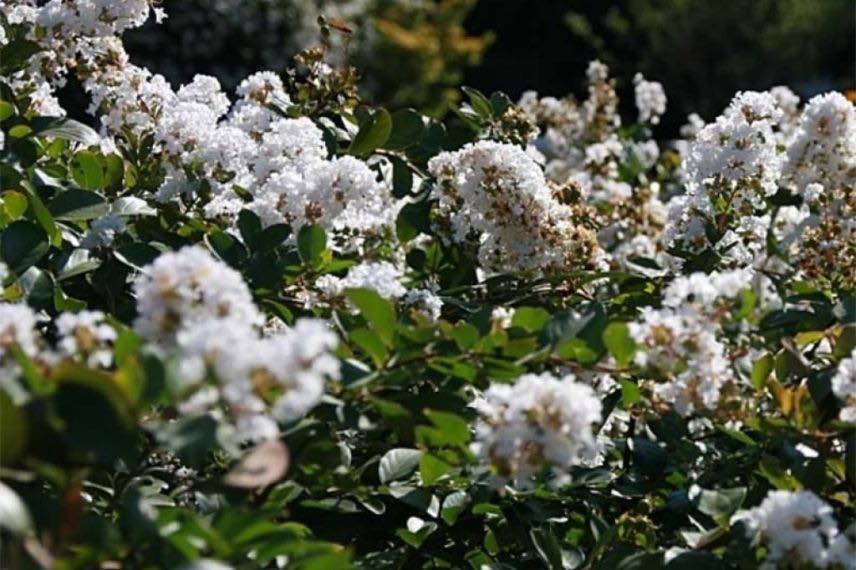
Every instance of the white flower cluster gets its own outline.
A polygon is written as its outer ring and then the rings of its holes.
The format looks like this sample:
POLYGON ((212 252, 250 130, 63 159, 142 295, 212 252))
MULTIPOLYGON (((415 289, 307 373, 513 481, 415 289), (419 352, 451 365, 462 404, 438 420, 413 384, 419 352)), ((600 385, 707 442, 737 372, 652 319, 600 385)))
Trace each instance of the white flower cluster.
POLYGON ((36 329, 38 322, 37 316, 27 304, 0 302, 0 385, 14 397, 19 396, 23 394, 21 387, 14 380, 18 375, 20 367, 14 354, 14 350, 19 350, 29 358, 33 358, 38 354, 41 343, 41 339, 36 329))
POLYGON ((191 394, 179 408, 185 413, 211 413, 221 416, 225 410, 233 420, 240 439, 260 440, 277 438, 279 431, 277 422, 287 423, 300 419, 321 401, 327 380, 339 378, 339 362, 331 352, 337 346, 337 339, 322 320, 300 319, 293 327, 262 337, 257 329, 242 328, 216 321, 205 322, 179 335, 177 342, 182 380, 190 386, 191 394), (205 383, 212 378, 214 383, 205 383))
MULTIPOLYGON (((611 254, 611 262, 618 268, 627 268, 629 258, 643 250, 645 257, 657 258, 660 253, 659 237, 666 220, 666 208, 659 198, 659 184, 650 180, 649 171, 660 159, 660 148, 654 139, 634 140, 620 133, 621 119, 617 112, 618 99, 607 66, 595 60, 588 67, 589 97, 579 105, 571 98, 559 100, 548 97, 539 100, 534 92, 525 93, 518 104, 540 128, 541 135, 534 144, 545 155, 545 176, 558 183, 571 183, 578 188, 585 203, 594 206, 602 217, 603 228, 598 235, 600 245, 611 254), (626 246, 632 240, 636 240, 632 247, 626 246)), ((640 123, 656 124, 666 108, 666 98, 661 84, 645 80, 640 74, 634 80, 640 123)))
POLYGON ((113 363, 113 343, 118 337, 116 330, 107 320, 105 314, 99 311, 89 311, 85 310, 77 313, 63 312, 56 320, 56 325, 58 337, 57 348, 60 358, 79 358, 89 366, 95 368, 110 368, 113 363))
POLYGON ((293 328, 281 328, 263 337, 261 330, 262 318, 241 275, 197 246, 189 246, 178 251, 163 254, 143 270, 143 275, 136 285, 138 317, 134 327, 142 337, 158 342, 166 352, 177 359, 181 391, 190 394, 180 408, 187 413, 209 412, 232 419, 240 438, 254 440, 276 438, 279 432, 277 422, 290 422, 298 419, 320 402, 327 379, 338 379, 339 363, 332 351, 337 346, 337 338, 321 320, 299 319, 293 328))
POLYGON ((665 290, 662 309, 647 307, 642 310, 638 320, 629 324, 629 332, 639 348, 635 357, 636 363, 666 381, 655 385, 655 394, 661 399, 672 404, 678 413, 686 415, 703 410, 716 408, 719 402, 722 387, 733 378, 725 347, 718 339, 721 301, 733 298, 752 285, 754 273, 748 269, 722 273, 696 273, 676 278, 665 290))
POLYGON ((743 521, 754 540, 767 546, 769 552, 762 568, 776 568, 780 565, 807 564, 819 568, 826 568, 835 564, 850 568, 856 554, 854 546, 844 533, 840 533, 830 506, 810 491, 791 492, 787 491, 771 491, 759 506, 735 516, 736 520, 743 521))
POLYGON ((26 39, 38 43, 42 50, 29 60, 27 67, 5 78, 17 92, 29 92, 31 99, 30 110, 38 114, 50 116, 60 116, 65 115, 54 94, 55 89, 65 84, 68 69, 74 67, 81 69, 94 67, 112 51, 110 46, 116 43, 116 36, 129 29, 141 26, 153 11, 158 19, 164 16, 162 10, 152 7, 152 0, 51 0, 41 3, 31 0, 11 0, 0 5, 0 9, 9 24, 20 26, 24 29, 26 39))
POLYGON ((247 328, 259 325, 261 317, 253 302, 251 294, 240 274, 223 263, 215 259, 205 250, 198 246, 188 246, 176 252, 163 253, 150 265, 145 267, 134 287, 137 303, 138 314, 133 327, 145 339, 168 343, 172 342, 178 334, 204 322, 219 321, 226 327, 240 327, 247 328))
POLYGON ((833 199, 841 199, 845 189, 854 191, 856 171, 856 107, 841 94, 833 92, 811 98, 800 117, 787 151, 788 161, 784 170, 788 182, 798 193, 805 193, 811 184, 821 184, 833 199))
POLYGON ((532 478, 547 468, 552 469, 552 485, 560 485, 568 481, 568 471, 572 466, 587 463, 597 457, 597 446, 592 426, 601 421, 601 402, 592 388, 576 381, 572 375, 558 378, 549 373, 523 375, 513 384, 493 384, 473 405, 481 416, 475 427, 474 453, 492 465, 501 476, 524 488, 532 485, 532 478))
POLYGON ((720 202, 740 214, 736 228, 730 228, 720 242, 723 247, 730 246, 729 254, 740 265, 750 265, 764 248, 769 219, 766 213, 766 198, 776 193, 784 159, 775 129, 783 113, 770 93, 742 92, 737 94, 723 114, 698 132, 690 146, 684 167, 687 178, 687 194, 673 202, 669 225, 663 238, 669 246, 677 246, 693 251, 699 251, 709 245, 705 227, 719 212, 715 209, 720 202))
POLYGON ((49 344, 38 328, 43 319, 34 310, 24 303, 0 302, 0 386, 8 392, 16 402, 26 401, 30 396, 20 383, 21 367, 15 353, 17 351, 40 365, 54 365, 67 360, 81 362, 93 368, 110 368, 113 364, 113 344, 118 335, 116 329, 108 321, 105 314, 99 311, 63 312, 55 320, 55 346, 49 344))
POLYGON ((767 234, 771 229, 781 238, 796 267, 812 278, 838 271, 847 279, 856 273, 856 263, 845 244, 856 237, 856 224, 851 223, 856 208, 854 183, 856 171, 856 107, 841 94, 831 93, 815 97, 800 111, 798 98, 786 87, 777 87, 767 92, 739 92, 723 114, 712 123, 702 126, 699 119, 685 132, 692 140, 681 146, 685 155, 684 173, 688 193, 671 201, 669 223, 663 235, 663 245, 694 253, 709 249, 718 251, 726 265, 766 267, 781 271, 782 263, 767 256, 767 234), (789 206, 781 209, 776 220, 771 217, 767 200, 781 189, 788 189, 803 198, 803 207, 789 206))
MULTIPOLYGON (((165 180, 157 195, 162 201, 178 196, 211 196, 203 211, 210 217, 232 218, 245 206, 259 214, 265 224, 288 223, 296 228, 309 223, 321 223, 330 235, 333 249, 355 251, 376 235, 393 235, 394 221, 401 204, 392 198, 390 181, 381 181, 365 161, 350 157, 329 159, 321 130, 309 118, 288 119, 270 108, 284 109, 291 103, 280 78, 271 72, 259 72, 245 79, 236 90, 240 98, 230 111, 230 102, 214 77, 199 75, 175 91, 163 77, 131 63, 117 34, 144 23, 150 14, 150 0, 126 0, 122 2, 54 0, 40 7, 26 1, 16 9, 3 7, 7 17, 23 13, 17 20, 30 26, 29 35, 45 49, 41 54, 53 64, 48 67, 43 63, 21 74, 51 97, 53 87, 61 84, 69 69, 73 69, 91 96, 90 112, 100 115, 106 147, 123 146, 129 136, 136 140, 154 137, 154 153, 163 159, 165 180), (254 198, 248 206, 240 196, 242 189, 254 198)), ((103 245, 112 235, 103 231, 92 235, 85 245, 103 245)))
POLYGON ((92 221, 89 229, 80 242, 80 247, 87 249, 110 246, 120 234, 124 233, 126 229, 126 221, 123 216, 112 214, 108 214, 92 221))
POLYGON ((841 360, 839 364, 836 372, 831 381, 832 389, 835 395, 842 402, 842 408, 840 414, 840 419, 845 422, 856 424, 856 348, 850 356, 841 360))
POLYGON ((665 113, 667 100, 662 84, 658 82, 648 81, 638 72, 633 79, 635 94, 635 101, 639 114, 639 122, 644 124, 649 123, 654 125, 658 124, 661 116, 665 113))
POLYGON ((436 287, 428 287, 408 290, 405 294, 402 300, 403 304, 411 310, 419 313, 427 317, 432 321, 437 321, 441 316, 442 310, 444 303, 440 296, 436 294, 436 287))
POLYGON ((520 271, 539 274, 566 269, 591 267, 598 253, 594 233, 577 221, 574 209, 557 199, 539 166, 521 149, 513 145, 483 141, 464 146, 460 151, 441 153, 429 161, 429 170, 439 183, 436 189, 441 217, 448 220, 452 239, 475 249, 482 268, 489 272, 520 271))
POLYGON ((351 267, 344 278, 328 275, 324 275, 316 279, 315 285, 326 297, 331 298, 339 296, 347 289, 356 288, 365 288, 374 290, 382 297, 389 299, 397 299, 403 296, 408 292, 401 282, 404 276, 403 271, 392 263, 385 261, 378 262, 364 262, 351 267))

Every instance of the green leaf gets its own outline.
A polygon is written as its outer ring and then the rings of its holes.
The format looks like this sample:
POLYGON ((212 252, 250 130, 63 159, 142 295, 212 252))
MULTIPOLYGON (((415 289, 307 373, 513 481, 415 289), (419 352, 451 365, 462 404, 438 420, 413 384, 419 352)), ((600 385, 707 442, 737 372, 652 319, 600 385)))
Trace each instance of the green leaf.
POLYGON ((452 466, 431 454, 424 454, 421 458, 419 463, 420 473, 423 484, 429 486, 452 469, 452 466))
POLYGON ((99 135, 93 129, 82 123, 73 119, 62 117, 36 117, 30 123, 34 134, 39 136, 65 139, 82 143, 87 146, 99 144, 100 139, 99 135))
POLYGON ((425 126, 423 118, 419 113, 412 109, 400 109, 391 114, 392 125, 392 129, 388 139, 384 145, 385 148, 396 150, 402 150, 419 143, 424 135, 425 130, 425 126))
POLYGON ((626 323, 618 322, 613 322, 606 327, 603 333, 603 341, 609 352, 615 359, 619 366, 624 367, 628 366, 632 362, 636 348, 635 343, 630 334, 626 323))
POLYGON ((380 481, 385 484, 390 481, 403 478, 413 472, 419 464, 422 454, 421 450, 405 448, 396 448, 389 451, 381 458, 378 469, 380 481))
POLYGON ((585 365, 591 365, 597 362, 599 358, 599 354, 589 346, 588 342, 581 338, 574 338, 560 343, 556 348, 556 354, 561 358, 570 360, 574 360, 585 365))
POLYGON ((747 490, 744 486, 736 488, 715 490, 700 490, 699 494, 694 498, 694 502, 698 510, 706 514, 715 520, 721 526, 727 526, 731 517, 741 506, 746 496, 747 490))
POLYGON ((345 291, 346 296, 352 304, 356 306, 363 318, 370 324, 375 332, 387 346, 392 347, 396 331, 396 314, 395 309, 391 303, 379 295, 376 291, 369 289, 350 289, 345 291))
POLYGON ((380 108, 373 113, 360 127, 348 150, 349 153, 356 156, 365 156, 370 154, 375 150, 385 144, 390 137, 392 130, 392 118, 387 110, 380 108))
POLYGON ((29 203, 35 217, 48 236, 50 243, 58 247, 62 241, 61 233, 54 220, 51 214, 42 201, 34 188, 30 185, 26 183, 25 188, 27 190, 29 203))
POLYGON ((87 150, 82 150, 75 153, 71 162, 71 171, 74 182, 83 189, 96 190, 101 188, 103 183, 103 169, 99 156, 92 152, 87 150))
POLYGON ((8 191, 3 193, 3 207, 7 216, 13 221, 21 217, 26 211, 29 204, 26 196, 22 193, 14 191, 8 191))
POLYGON ((57 378, 59 386, 55 395, 57 414, 65 424, 63 435, 66 444, 72 453, 108 466, 118 459, 131 460, 136 454, 137 435, 128 405, 119 389, 108 376, 77 366, 67 366, 57 378))
POLYGON ((100 217, 107 213, 109 206, 103 196, 91 191, 73 188, 58 194, 48 205, 48 209, 56 219, 72 221, 81 220, 88 220, 100 217))
POLYGON ((236 238, 225 232, 216 229, 211 233, 206 235, 205 240, 211 249, 224 261, 234 268, 240 267, 247 260, 247 252, 245 247, 236 238))
POLYGON ((445 498, 442 504, 441 513, 442 518, 449 526, 454 525, 460 515, 471 502, 469 495, 463 491, 456 491, 445 498))
POLYGON ((46 254, 50 247, 47 235, 41 227, 30 222, 21 220, 12 223, 0 233, 0 255, 9 268, 19 275, 36 263, 46 254))
POLYGON ((766 353, 756 361, 753 365, 751 373, 751 383, 756 390, 762 390, 766 384, 766 382, 774 367, 774 358, 768 353, 766 353))
POLYGON ((20 38, 15 40, 0 48, 0 72, 6 75, 21 68, 29 59, 33 55, 43 50, 38 43, 20 38))
POLYGON ((461 88, 468 97, 469 102, 474 111, 484 120, 489 119, 492 115, 492 107, 489 100, 479 90, 465 86, 461 88))
POLYGON ((258 236, 258 251, 267 251, 272 250, 281 245, 286 241, 291 234, 291 226, 284 224, 275 224, 265 228, 258 236))
POLYGON ((634 465, 638 468, 640 472, 649 477, 654 478, 663 476, 668 460, 668 455, 664 449, 655 442, 642 438, 638 437, 632 439, 632 450, 634 465))
POLYGON ((14 465, 27 445, 29 426, 27 418, 22 409, 15 405, 12 399, 5 390, 0 389, 0 448, 2 452, 0 456, 0 464, 7 466, 14 465))
POLYGON ((852 324, 843 327, 839 336, 837 337, 833 351, 833 355, 838 359, 847 358, 852 352, 856 346, 856 325, 852 324))
POLYGON ((157 431, 158 440, 190 466, 199 466, 205 461, 216 446, 217 438, 216 434, 217 422, 209 415, 183 417, 164 426, 157 431))
POLYGON ((622 393, 622 405, 625 409, 629 409, 635 404, 642 400, 642 395, 640 389, 637 384, 629 380, 623 379, 620 381, 622 393))
POLYGON ((550 319, 550 314, 544 309, 536 307, 519 307, 515 309, 512 319, 511 325, 519 327, 531 333, 540 331, 547 323, 550 319))
POLYGON ((43 270, 36 267, 29 267, 19 278, 19 284, 29 304, 34 308, 40 310, 48 310, 54 305, 54 285, 51 276, 43 270))
POLYGON ((349 332, 349 339, 356 344, 371 357, 374 363, 377 368, 382 368, 389 356, 389 351, 383 342, 377 334, 370 330, 365 328, 358 328, 349 332))
POLYGON ((157 214, 157 211, 153 208, 144 200, 140 198, 131 196, 127 196, 116 199, 110 206, 108 214, 123 216, 152 216, 157 214))
POLYGON ((119 155, 111 153, 104 157, 104 178, 103 189, 115 192, 121 191, 124 179, 124 171, 125 167, 123 159, 119 155))
POLYGON ((719 570, 726 565, 716 555, 705 551, 695 550, 681 553, 671 560, 665 566, 666 570, 719 570))
POLYGON ((326 248, 327 241, 325 229, 321 225, 315 224, 313 225, 306 225, 300 228, 297 238, 298 251, 302 261, 307 264, 311 265, 315 265, 322 259, 322 255, 326 248))
POLYGON ((33 524, 32 519, 26 504, 15 491, 4 483, 0 481, 0 527, 16 535, 27 535, 31 533, 33 529, 33 524))
POLYGON ((774 362, 774 369, 776 374, 776 378, 783 384, 805 377, 808 371, 805 365, 797 354, 791 350, 787 349, 781 349, 775 357, 774 362))
POLYGON ((415 431, 417 442, 427 446, 463 445, 470 440, 469 426, 464 419, 454 414, 426 409, 423 414, 430 420, 434 427, 422 426, 417 426, 415 431))
POLYGON ((552 570, 563 570, 563 564, 562 551, 558 540, 555 536, 552 530, 548 527, 542 528, 534 528, 530 530, 530 537, 537 553, 546 567, 552 570))
POLYGON ((14 106, 11 102, 7 101, 0 101, 0 122, 4 121, 9 118, 15 115, 16 111, 14 106))
POLYGON ((413 174, 405 161, 397 157, 391 159, 393 167, 393 195, 397 198, 403 198, 410 195, 413 185, 413 174))

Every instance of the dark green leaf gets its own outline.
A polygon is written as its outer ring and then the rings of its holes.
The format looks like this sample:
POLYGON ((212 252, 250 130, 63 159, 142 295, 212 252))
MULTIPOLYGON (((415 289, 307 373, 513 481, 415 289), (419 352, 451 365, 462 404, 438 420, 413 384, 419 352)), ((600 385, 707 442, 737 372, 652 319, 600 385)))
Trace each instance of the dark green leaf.
POLYGON ((378 148, 383 146, 390 137, 392 130, 392 118, 388 111, 382 108, 377 110, 361 125, 348 150, 350 154, 358 156, 365 156, 370 154, 378 148))
POLYGON ((47 234, 40 226, 21 220, 11 224, 0 233, 0 253, 4 262, 14 272, 20 274, 36 263, 46 254, 50 247, 47 234))

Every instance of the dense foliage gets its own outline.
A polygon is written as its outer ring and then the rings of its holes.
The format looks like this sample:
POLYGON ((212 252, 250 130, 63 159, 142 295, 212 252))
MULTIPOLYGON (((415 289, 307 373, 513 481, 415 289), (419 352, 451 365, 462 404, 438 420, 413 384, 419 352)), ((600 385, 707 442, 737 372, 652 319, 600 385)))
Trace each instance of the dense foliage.
POLYGON ((354 69, 330 59, 326 47, 304 50, 285 73, 255 72, 240 83, 232 102, 214 77, 199 75, 179 89, 129 60, 120 34, 164 14, 145 0, 18 0, 0 5, 1 249, 4 289, 0 317, 0 522, 4 568, 666 568, 847 567, 854 561, 853 489, 856 466, 856 107, 841 94, 827 93, 803 103, 786 87, 739 93, 713 123, 690 117, 682 139, 662 148, 650 135, 667 108, 663 86, 638 74, 632 79, 638 116, 622 121, 609 69, 596 60, 587 68, 588 95, 581 101, 526 94, 518 101, 463 88, 466 101, 446 123, 405 108, 392 111, 362 103, 354 69), (67 118, 54 92, 71 76, 86 89, 100 132, 67 118))

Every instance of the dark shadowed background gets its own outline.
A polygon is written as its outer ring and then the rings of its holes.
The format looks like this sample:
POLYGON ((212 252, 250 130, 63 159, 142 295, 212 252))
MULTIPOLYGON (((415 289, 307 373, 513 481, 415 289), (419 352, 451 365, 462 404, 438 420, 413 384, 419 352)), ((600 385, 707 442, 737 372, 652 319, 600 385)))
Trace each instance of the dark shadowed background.
MULTIPOLYGON (((438 116, 459 96, 456 87, 462 83, 485 91, 502 90, 515 98, 529 88, 547 96, 582 92, 586 62, 597 57, 609 64, 619 82, 619 93, 627 94, 636 70, 665 85, 670 107, 657 135, 672 136, 689 112, 696 111, 708 120, 718 113, 738 89, 763 89, 785 83, 804 97, 830 89, 846 90, 854 88, 854 42, 856 23, 853 0, 439 0, 168 0, 163 3, 170 17, 161 25, 150 24, 125 36, 134 61, 163 74, 175 84, 191 79, 196 72, 216 75, 229 90, 244 76, 259 69, 283 70, 298 50, 318 42, 317 14, 325 13, 332 22, 346 21, 351 33, 335 32, 337 61, 347 59, 360 68, 365 95, 376 103, 392 106, 414 106, 438 116)), ((624 96, 624 105, 632 105, 632 98, 624 96)))

